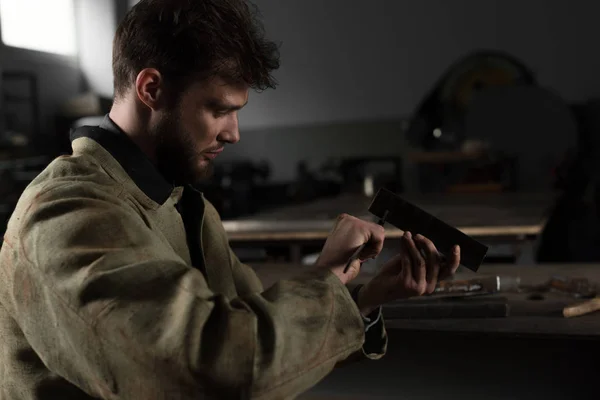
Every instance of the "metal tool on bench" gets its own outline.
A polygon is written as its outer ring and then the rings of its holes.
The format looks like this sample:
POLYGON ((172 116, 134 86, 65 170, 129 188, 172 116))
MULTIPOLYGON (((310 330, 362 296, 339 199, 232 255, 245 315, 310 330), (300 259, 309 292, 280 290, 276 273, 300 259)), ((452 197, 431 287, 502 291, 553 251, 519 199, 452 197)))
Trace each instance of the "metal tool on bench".
POLYGON ((489 295, 501 292, 518 292, 520 285, 520 278, 516 277, 502 276, 487 276, 468 279, 448 280, 439 282, 434 291, 429 297, 467 297, 474 296, 489 295))
POLYGON ((595 284, 591 282, 586 278, 570 277, 558 276, 554 276, 547 282, 547 287, 550 289, 570 294, 578 298, 588 298, 595 297, 600 292, 600 288, 595 284))
POLYGON ((563 309, 563 316, 567 318, 580 316, 588 314, 593 312, 600 311, 600 297, 598 297, 570 306, 568 306, 563 309))
POLYGON ((551 289, 571 294, 578 298, 587 300, 563 308, 563 317, 568 318, 582 316, 596 311, 600 311, 600 287, 586 278, 572 278, 556 276, 551 278, 547 285, 551 289))
POLYGON ((434 292, 430 295, 392 302, 384 307, 384 314, 386 318, 395 319, 428 319, 451 318, 501 318, 508 317, 510 313, 508 298, 497 295, 501 293, 518 292, 520 283, 519 278, 500 276, 488 276, 469 279, 450 280, 439 282, 434 292))
POLYGON ((383 188, 378 191, 369 208, 369 212, 380 218, 385 217, 385 221, 404 231, 408 231, 414 234, 420 234, 431 240, 442 255, 444 256, 450 252, 454 245, 459 245, 461 250, 461 265, 473 271, 477 272, 487 253, 488 247, 416 206, 406 201, 389 190, 383 188))

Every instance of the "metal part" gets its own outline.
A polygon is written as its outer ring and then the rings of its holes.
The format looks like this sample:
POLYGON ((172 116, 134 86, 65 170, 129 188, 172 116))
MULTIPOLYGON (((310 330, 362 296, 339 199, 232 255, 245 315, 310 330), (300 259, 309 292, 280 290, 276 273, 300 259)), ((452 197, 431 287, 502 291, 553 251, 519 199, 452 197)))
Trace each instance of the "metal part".
POLYGON ((550 280, 547 285, 549 289, 555 290, 571 294, 579 298, 588 298, 595 297, 600 291, 598 285, 589 281, 587 278, 574 278, 559 276, 553 276, 550 280))
POLYGON ((421 234, 431 240, 442 254, 445 255, 452 251, 453 245, 459 245, 461 249, 461 264, 467 268, 476 272, 479 268, 488 251, 488 247, 416 206, 406 201, 397 195, 382 187, 378 192, 371 204, 369 211, 376 216, 381 218, 388 211, 387 222, 404 231, 409 231, 414 234, 421 234))
POLYGON ((568 318, 580 316, 595 312, 600 310, 600 297, 599 297, 571 306, 565 307, 563 310, 563 317, 568 318))
POLYGON ((462 297, 467 296, 493 294, 500 292, 517 292, 520 287, 520 278, 516 277, 500 276, 491 276, 479 278, 458 280, 451 280, 439 282, 432 296, 445 296, 457 296, 462 297))

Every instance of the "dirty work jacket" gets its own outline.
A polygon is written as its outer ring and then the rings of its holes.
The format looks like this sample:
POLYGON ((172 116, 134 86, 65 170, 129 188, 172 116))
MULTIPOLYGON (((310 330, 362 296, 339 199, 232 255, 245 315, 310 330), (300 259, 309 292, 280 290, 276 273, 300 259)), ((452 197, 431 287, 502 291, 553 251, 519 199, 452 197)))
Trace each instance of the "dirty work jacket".
POLYGON ((4 400, 43 399, 199 399, 203 398, 244 399, 288 399, 308 389, 330 372, 340 361, 357 354, 377 359, 384 353, 387 341, 384 330, 380 330, 380 347, 364 355, 364 323, 346 287, 328 270, 313 271, 294 279, 282 281, 265 291, 251 268, 239 262, 230 247, 216 210, 198 194, 203 206, 196 233, 187 236, 181 215, 176 208, 182 195, 182 188, 171 188, 163 199, 157 183, 147 189, 135 166, 124 166, 129 158, 119 160, 89 134, 73 140, 73 155, 57 158, 25 190, 11 218, 0 253, 0 398, 4 400), (185 236, 197 237, 203 266, 192 265, 192 249, 185 236))

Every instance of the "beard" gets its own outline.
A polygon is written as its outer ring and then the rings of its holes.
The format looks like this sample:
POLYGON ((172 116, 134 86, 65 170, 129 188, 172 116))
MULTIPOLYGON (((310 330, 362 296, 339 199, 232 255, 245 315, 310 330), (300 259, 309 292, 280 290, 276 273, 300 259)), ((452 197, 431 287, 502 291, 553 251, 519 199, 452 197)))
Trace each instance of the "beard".
POLYGON ((163 176, 171 183, 177 186, 190 184, 193 185, 207 179, 212 175, 213 167, 212 163, 208 158, 205 163, 201 163, 202 156, 196 149, 196 144, 193 135, 184 129, 181 119, 177 110, 173 110, 165 114, 151 131, 151 136, 154 140, 156 147, 156 157, 157 167, 163 176))

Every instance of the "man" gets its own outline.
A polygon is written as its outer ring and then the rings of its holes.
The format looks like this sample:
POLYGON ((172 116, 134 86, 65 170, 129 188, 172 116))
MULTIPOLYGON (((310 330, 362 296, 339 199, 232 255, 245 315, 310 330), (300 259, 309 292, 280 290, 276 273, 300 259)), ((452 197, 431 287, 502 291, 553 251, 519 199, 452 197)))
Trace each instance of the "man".
POLYGON ((115 35, 113 60, 115 95, 113 108, 100 127, 85 127, 72 132, 73 155, 56 158, 25 190, 9 222, 0 255, 0 399, 156 399, 241 398, 274 399, 292 398, 313 386, 343 361, 359 358, 381 358, 388 344, 379 306, 387 301, 432 292, 438 280, 455 272, 459 262, 458 247, 445 266, 441 265, 434 244, 422 237, 405 236, 400 254, 385 264, 369 284, 351 289, 347 286, 359 273, 360 261, 344 274, 345 263, 359 245, 367 243, 360 260, 377 256, 383 246, 384 228, 346 215, 339 217, 314 268, 294 279, 282 281, 265 290, 251 268, 241 263, 231 250, 217 212, 190 184, 207 176, 214 158, 228 145, 239 141, 237 111, 247 103, 249 88, 264 89, 275 85, 270 73, 278 67, 277 48, 265 38, 249 6, 242 0, 142 0, 128 13, 115 35))

